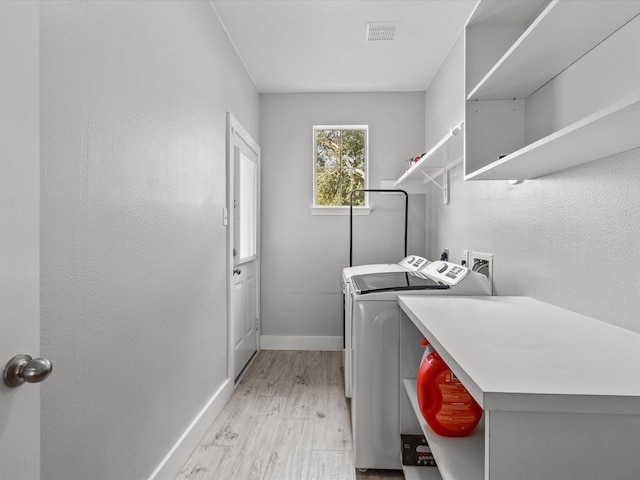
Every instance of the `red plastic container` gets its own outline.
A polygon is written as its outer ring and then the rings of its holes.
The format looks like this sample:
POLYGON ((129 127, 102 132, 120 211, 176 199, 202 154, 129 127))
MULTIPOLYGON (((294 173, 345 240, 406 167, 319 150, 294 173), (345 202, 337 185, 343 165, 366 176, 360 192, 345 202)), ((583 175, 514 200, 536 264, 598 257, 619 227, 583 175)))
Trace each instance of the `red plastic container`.
POLYGON ((439 435, 451 437, 459 437, 469 435, 475 428, 481 419, 482 413, 481 408, 435 350, 427 354, 420 366, 417 379, 417 396, 420 409, 424 418, 431 428, 439 435))

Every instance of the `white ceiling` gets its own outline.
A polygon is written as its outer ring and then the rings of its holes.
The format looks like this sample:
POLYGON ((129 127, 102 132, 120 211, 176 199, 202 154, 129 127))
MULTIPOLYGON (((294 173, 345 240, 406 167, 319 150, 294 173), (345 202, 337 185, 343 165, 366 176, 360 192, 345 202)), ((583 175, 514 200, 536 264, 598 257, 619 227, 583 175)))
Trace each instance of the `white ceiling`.
POLYGON ((461 31, 478 0, 210 0, 236 49, 259 91, 266 93, 300 92, 424 91, 461 31), (399 22, 397 37, 394 41, 365 41, 367 22, 399 22))

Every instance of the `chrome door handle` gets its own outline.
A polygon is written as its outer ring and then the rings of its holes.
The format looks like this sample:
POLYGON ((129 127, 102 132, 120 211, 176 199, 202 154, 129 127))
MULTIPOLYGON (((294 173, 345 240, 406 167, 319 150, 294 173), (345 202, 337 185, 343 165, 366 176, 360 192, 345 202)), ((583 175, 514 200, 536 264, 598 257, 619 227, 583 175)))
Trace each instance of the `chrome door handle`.
POLYGON ((21 354, 12 358, 7 364, 4 370, 3 378, 6 385, 13 388, 17 387, 25 383, 37 383, 46 379, 51 373, 52 369, 52 365, 50 361, 46 359, 40 358, 33 359, 30 355, 25 354, 21 354))
POLYGON ((233 270, 233 274, 236 275, 242 274, 241 273, 241 269, 237 267, 236 266, 233 270))

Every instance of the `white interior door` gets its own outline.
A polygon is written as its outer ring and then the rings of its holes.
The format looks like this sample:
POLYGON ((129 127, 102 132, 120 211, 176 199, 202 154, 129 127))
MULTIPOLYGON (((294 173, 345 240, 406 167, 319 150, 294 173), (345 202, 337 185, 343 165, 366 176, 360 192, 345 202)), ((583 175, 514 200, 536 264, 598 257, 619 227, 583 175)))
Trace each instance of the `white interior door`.
POLYGON ((230 361, 233 378, 237 378, 259 347, 259 194, 260 148, 236 120, 229 113, 228 130, 229 201, 231 217, 229 233, 230 257, 230 278, 229 282, 230 302, 230 340, 232 356, 230 361))
MULTIPOLYGON (((39 72, 39 2, 1 1, 0 6, 0 369, 5 370, 5 365, 17 354, 38 355, 40 346, 39 287, 40 258, 39 253, 39 72)), ((40 478, 40 389, 38 385, 26 384, 10 389, 3 380, 0 384, 0 478, 33 480, 40 478)))

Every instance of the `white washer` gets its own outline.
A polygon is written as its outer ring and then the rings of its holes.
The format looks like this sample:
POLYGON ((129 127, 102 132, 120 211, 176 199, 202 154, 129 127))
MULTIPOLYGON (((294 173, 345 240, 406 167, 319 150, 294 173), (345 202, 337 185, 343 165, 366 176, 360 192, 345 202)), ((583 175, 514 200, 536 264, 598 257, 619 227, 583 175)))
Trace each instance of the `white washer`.
POLYGON ((398 295, 491 295, 488 277, 447 261, 430 262, 417 272, 386 272, 355 274, 351 276, 350 287, 352 366, 352 391, 351 410, 355 467, 361 469, 401 469, 400 452, 400 428, 399 409, 400 389, 399 366, 399 344, 401 311, 397 301, 398 295))
POLYGON ((417 271, 429 263, 428 259, 415 255, 409 255, 396 264, 372 264, 348 267, 343 269, 342 278, 343 310, 343 334, 344 368, 345 394, 347 398, 351 398, 352 394, 352 310, 351 304, 352 296, 352 277, 356 275, 363 275, 392 272, 398 272, 417 271))

